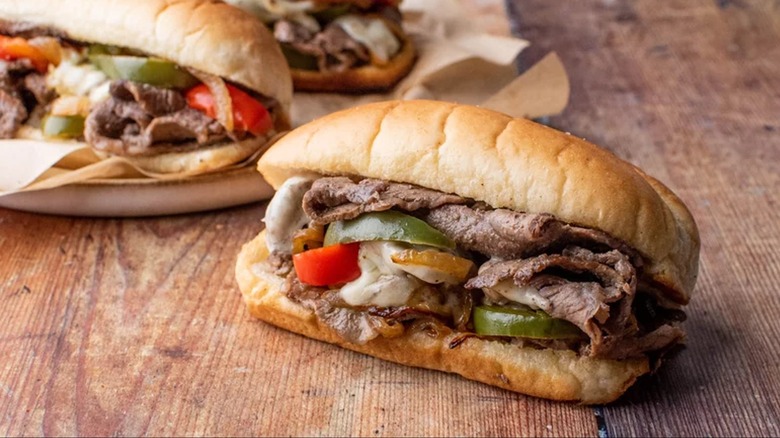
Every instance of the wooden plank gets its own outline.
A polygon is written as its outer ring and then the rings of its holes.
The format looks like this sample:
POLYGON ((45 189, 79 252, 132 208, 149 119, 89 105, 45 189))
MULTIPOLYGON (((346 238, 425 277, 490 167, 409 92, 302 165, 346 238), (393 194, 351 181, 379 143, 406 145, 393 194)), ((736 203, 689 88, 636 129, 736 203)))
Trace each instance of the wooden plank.
MULTIPOLYGON (((96 220, 47 217, 0 209, 0 430, 2 435, 239 435, 596 435, 597 428, 592 409, 526 398, 443 374, 393 365, 304 339, 252 320, 244 310, 233 279, 233 265, 238 248, 261 229, 262 205, 213 213, 143 220, 96 220)), ((702 275, 688 315, 689 347, 652 378, 642 381, 622 402, 602 410, 611 435, 778 435, 778 339, 780 302, 774 290, 780 276, 778 208, 780 180, 778 16, 773 2, 556 2, 512 0, 510 9, 522 12, 519 27, 534 44, 525 61, 554 49, 562 55, 572 78, 572 103, 563 116, 552 119, 555 125, 605 145, 665 181, 687 201, 698 221, 703 235, 702 275)))
POLYGON ((261 230, 262 205, 207 214, 136 220, 98 220, 49 217, 0 209, 0 303, 0 435, 369 435, 373 436, 466 435, 547 435, 576 436, 596 434, 596 422, 589 408, 528 398, 441 373, 398 366, 296 336, 254 320, 245 311, 233 278, 234 259, 241 245, 261 230))
POLYGON ((778 348, 780 303, 776 291, 780 276, 780 224, 777 208, 780 203, 780 33, 780 16, 776 2, 684 1, 547 2, 542 0, 515 0, 507 3, 518 29, 535 44, 524 56, 527 64, 551 50, 557 51, 570 71, 572 102, 563 115, 552 119, 552 124, 609 147, 667 183, 687 202, 697 220, 703 239, 700 279, 688 313, 688 348, 655 375, 641 382, 620 402, 603 410, 609 433, 618 436, 688 435, 761 436, 780 434, 780 352, 778 348))

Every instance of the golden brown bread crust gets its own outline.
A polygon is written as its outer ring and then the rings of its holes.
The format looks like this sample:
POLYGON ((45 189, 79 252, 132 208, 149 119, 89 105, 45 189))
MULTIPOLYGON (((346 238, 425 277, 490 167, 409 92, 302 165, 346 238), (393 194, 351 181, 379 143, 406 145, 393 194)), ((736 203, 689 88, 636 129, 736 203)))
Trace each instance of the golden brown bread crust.
MULTIPOLYGON (((177 174, 181 176, 187 176, 198 175, 215 171, 240 163, 256 154, 269 142, 268 137, 249 137, 241 141, 234 141, 179 151, 172 151, 145 156, 127 156, 123 158, 145 172, 156 174, 177 174)), ((22 138, 43 143, 49 142, 43 138, 40 129, 28 127, 29 129, 20 130, 17 134, 17 138, 22 138)), ((94 153, 103 160, 114 155, 93 149, 94 153)), ((14 139, 0 140, 0 144, 14 139)))
POLYGON ((290 69, 296 91, 325 92, 358 93, 386 90, 391 88, 399 81, 408 74, 414 64, 416 57, 416 52, 410 38, 401 32, 395 32, 403 44, 401 50, 385 66, 368 65, 339 72, 325 72, 296 69, 290 69))
POLYGON ((644 270, 665 287, 670 299, 686 304, 696 280, 698 269, 699 239, 696 225, 686 207, 671 191, 630 164, 586 141, 524 119, 517 119, 478 107, 431 101, 397 101, 371 104, 328 115, 295 130, 274 145, 259 162, 259 170, 276 189, 290 176, 304 172, 328 175, 355 175, 414 184, 483 201, 494 207, 534 213, 549 213, 566 222, 601 230, 624 241, 642 253, 648 261, 644 270))
POLYGON ((126 47, 171 60, 181 65, 225 78, 278 101, 285 114, 289 113, 292 97, 292 83, 286 61, 276 41, 262 22, 245 12, 214 0, 92 0, 57 1, 41 0, 6 0, 0 3, 0 18, 12 21, 24 21, 60 30, 74 40, 126 47))
POLYGON ((578 356, 575 352, 547 349, 524 348, 497 341, 488 341, 477 338, 469 338, 453 350, 448 346, 457 333, 435 337, 418 331, 389 339, 380 337, 362 345, 347 342, 327 326, 321 324, 313 312, 289 300, 281 291, 284 280, 259 266, 268 256, 264 231, 242 248, 237 260, 236 277, 244 299, 252 315, 268 323, 305 336, 338 345, 348 349, 400 364, 454 373, 470 379, 529 395, 557 400, 578 401, 589 404, 606 403, 615 400, 641 375, 649 372, 648 360, 644 359, 625 361, 604 360, 578 356))
MULTIPOLYGON (((183 151, 173 151, 154 155, 133 157, 128 156, 124 158, 140 169, 152 173, 161 174, 198 175, 222 169, 241 162, 247 159, 257 152, 268 141, 263 137, 250 137, 239 142, 231 142, 202 147, 196 149, 183 151)), ((112 156, 96 151, 100 157, 107 158, 112 156)))

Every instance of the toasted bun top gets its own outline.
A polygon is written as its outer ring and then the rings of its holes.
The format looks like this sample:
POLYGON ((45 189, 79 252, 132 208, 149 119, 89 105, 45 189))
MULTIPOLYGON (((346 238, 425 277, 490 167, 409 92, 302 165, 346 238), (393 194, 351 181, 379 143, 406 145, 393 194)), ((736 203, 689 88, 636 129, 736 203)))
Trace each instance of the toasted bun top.
POLYGON ((296 129, 277 142, 259 161, 259 170, 270 184, 277 189, 289 176, 309 172, 327 175, 355 175, 414 184, 483 201, 494 207, 534 213, 549 213, 566 222, 601 230, 628 243, 646 257, 645 272, 662 285, 669 298, 681 303, 687 303, 698 273, 699 236, 695 222, 684 204, 667 188, 632 165, 586 141, 530 121, 471 106, 431 101, 396 101, 371 104, 328 115, 296 129))
POLYGON ((289 113, 292 97, 292 83, 286 61, 272 35, 258 19, 238 9, 214 0, 83 0, 61 1, 39 0, 5 0, 0 3, 0 18, 12 21, 22 21, 59 30, 73 40, 125 47, 174 61, 178 64, 225 78, 278 101, 285 113, 289 113))

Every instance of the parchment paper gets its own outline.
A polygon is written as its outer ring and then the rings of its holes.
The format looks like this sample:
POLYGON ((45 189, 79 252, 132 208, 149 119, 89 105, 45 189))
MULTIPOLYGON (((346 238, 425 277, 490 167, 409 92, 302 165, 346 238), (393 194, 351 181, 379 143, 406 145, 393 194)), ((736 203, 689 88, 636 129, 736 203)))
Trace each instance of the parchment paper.
MULTIPOLYGON (((418 59, 410 74, 388 94, 344 95, 320 93, 295 93, 292 114, 293 126, 298 126, 325 114, 365 103, 393 99, 432 99, 479 105, 498 110, 517 117, 538 117, 560 113, 564 109, 569 95, 568 80, 560 60, 552 53, 522 75, 517 77, 514 60, 529 42, 508 36, 508 27, 492 25, 489 32, 475 25, 474 10, 451 0, 406 0, 403 4, 404 26, 416 43, 418 59)), ((148 178, 164 180, 189 178, 193 175, 155 175, 142 172, 122 158, 99 159, 85 143, 71 142, 44 143, 28 140, 0 140, 0 196, 22 191, 39 190, 96 179, 131 178, 148 178)), ((251 165, 261 153, 230 168, 251 165)))

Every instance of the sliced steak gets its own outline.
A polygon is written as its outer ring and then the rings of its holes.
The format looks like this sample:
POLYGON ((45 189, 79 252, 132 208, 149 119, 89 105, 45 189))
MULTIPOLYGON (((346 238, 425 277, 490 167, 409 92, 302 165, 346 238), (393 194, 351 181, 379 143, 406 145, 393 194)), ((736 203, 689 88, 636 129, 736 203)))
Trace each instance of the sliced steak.
POLYGON ((274 274, 280 277, 286 277, 292 272, 294 268, 291 255, 278 252, 274 251, 268 256, 267 262, 271 269, 274 274))
POLYGON ((23 87, 31 93, 38 105, 45 105, 51 102, 56 96, 56 92, 52 89, 48 88, 46 84, 46 80, 44 75, 36 72, 37 73, 30 73, 25 76, 23 82, 23 87))
POLYGON ((37 108, 47 105, 54 97, 54 90, 47 89, 44 76, 35 70, 30 60, 24 59, 10 61, 0 60, 0 107, 0 138, 12 138, 19 128, 37 108))
POLYGON ((96 149, 117 155, 132 156, 151 155, 167 149, 184 149, 213 144, 229 138, 228 134, 219 122, 201 112, 188 107, 184 98, 179 91, 121 80, 112 82, 110 89, 111 97, 98 105, 91 111, 86 121, 85 136, 89 143, 96 149))
POLYGON ((25 76, 35 71, 32 62, 28 59, 17 59, 19 60, 8 61, 0 60, 0 87, 4 88, 15 88, 19 82, 23 80, 25 76))
POLYGON ((7 139, 13 138, 15 133, 27 117, 28 113, 21 98, 0 88, 0 138, 7 139))
POLYGON ((421 218, 453 240, 462 248, 502 259, 516 259, 547 252, 557 252, 569 245, 583 246, 601 251, 617 249, 630 256, 632 262, 638 267, 642 265, 642 258, 638 253, 627 245, 601 231, 565 224, 549 214, 521 213, 506 209, 484 209, 477 206, 457 205, 444 205, 421 215, 421 218))
POLYGON ((337 290, 323 288, 306 285, 300 282, 295 273, 291 272, 287 277, 283 291, 291 300, 300 304, 314 312, 320 322, 334 330, 339 336, 349 342, 360 344, 365 343, 380 336, 391 338, 403 334, 404 326, 396 321, 372 314, 360 309, 351 308, 341 300, 337 290))
POLYGON ((328 24, 322 31, 315 33, 298 23, 287 20, 280 20, 274 24, 274 35, 278 41, 288 44, 296 51, 316 58, 319 70, 324 72, 333 71, 345 71, 355 66, 365 64, 370 61, 370 54, 367 48, 347 34, 340 26, 334 23, 328 24))
POLYGON ((400 322, 374 315, 364 311, 343 307, 330 306, 325 300, 314 303, 314 311, 320 321, 333 329, 346 341, 357 344, 363 344, 380 336, 387 338, 399 337, 404 331, 404 326, 400 322))
POLYGON ((303 208, 314 224, 322 225, 337 221, 353 219, 366 212, 383 211, 394 208, 415 214, 454 241, 462 248, 489 256, 505 259, 515 259, 550 251, 555 252, 573 244, 601 251, 617 249, 630 256, 635 266, 642 266, 641 256, 627 245, 601 231, 565 224, 549 214, 522 213, 506 209, 491 209, 481 203, 455 195, 411 185, 367 178, 357 182, 345 177, 325 177, 317 180, 304 198, 303 208))
POLYGON ((145 112, 154 117, 173 113, 183 109, 187 106, 186 100, 180 92, 175 90, 157 87, 150 85, 123 80, 111 82, 110 89, 110 95, 119 100, 127 102, 135 102, 145 112))
POLYGON ((576 325, 588 335, 591 341, 582 353, 595 357, 624 358, 625 349, 617 349, 615 345, 635 342, 639 329, 632 308, 637 282, 636 272, 628 257, 615 249, 606 253, 595 253, 582 248, 573 247, 565 249, 562 254, 546 254, 519 260, 488 262, 480 270, 479 274, 468 281, 464 287, 471 289, 491 288, 506 280, 512 280, 517 287, 533 286, 543 299, 542 309, 553 317, 567 320, 576 325))
POLYGON ((537 254, 558 240, 563 234, 564 225, 549 214, 526 214, 504 209, 484 210, 475 209, 465 205, 446 205, 432 209, 421 218, 445 234, 462 248, 491 256, 507 259, 517 258, 533 254, 537 254))
POLYGON ((316 35, 312 42, 315 45, 322 48, 326 56, 322 57, 318 57, 318 65, 321 71, 344 71, 356 66, 370 62, 370 53, 366 47, 354 39, 338 25, 334 24, 330 24, 321 32, 316 35))
POLYGON ((415 211, 421 209, 430 209, 449 204, 462 204, 467 202, 466 198, 408 184, 394 183, 373 179, 364 179, 359 182, 355 182, 345 177, 331 177, 317 179, 304 197, 303 206, 305 212, 314 223, 322 225, 337 221, 353 219, 366 212, 384 211, 394 208, 399 208, 405 211, 415 211))

